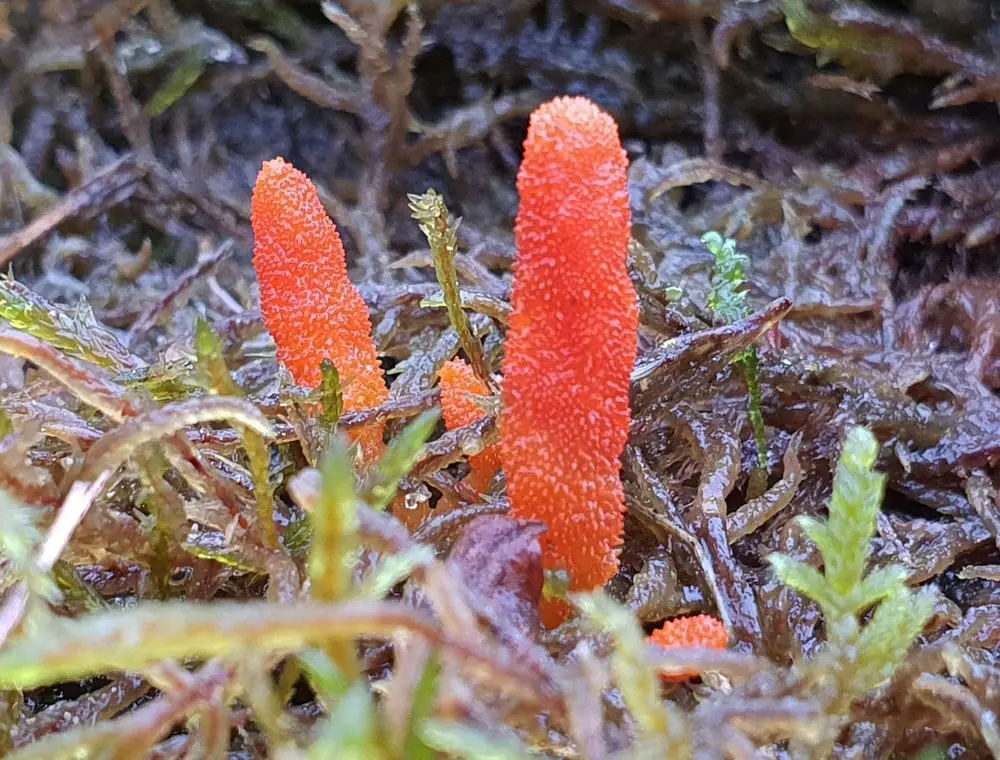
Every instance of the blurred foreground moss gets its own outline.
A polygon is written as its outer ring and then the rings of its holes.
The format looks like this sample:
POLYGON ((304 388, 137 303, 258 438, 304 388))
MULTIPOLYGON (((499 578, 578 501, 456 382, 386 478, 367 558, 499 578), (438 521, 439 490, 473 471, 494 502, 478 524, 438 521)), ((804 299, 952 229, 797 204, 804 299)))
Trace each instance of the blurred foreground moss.
POLYGON ((162 660, 227 656, 250 648, 274 652, 290 652, 336 640, 351 640, 361 636, 390 636, 397 631, 407 630, 424 635, 442 645, 475 656, 475 649, 446 639, 427 616, 395 603, 361 601, 334 605, 312 604, 274 605, 261 602, 196 604, 147 602, 135 609, 98 613, 75 620, 54 621, 44 635, 16 642, 0 652, 0 688, 29 689, 69 680, 77 680, 112 671, 144 671, 152 669, 162 660))

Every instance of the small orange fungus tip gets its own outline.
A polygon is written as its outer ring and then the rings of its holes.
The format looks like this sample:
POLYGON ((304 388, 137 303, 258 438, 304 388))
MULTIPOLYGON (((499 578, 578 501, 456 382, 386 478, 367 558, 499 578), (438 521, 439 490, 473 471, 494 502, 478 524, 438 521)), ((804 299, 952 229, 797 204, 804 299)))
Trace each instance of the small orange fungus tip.
MULTIPOLYGON (((470 365, 459 358, 445 363, 439 371, 442 411, 446 427, 449 431, 473 424, 484 418, 487 413, 477 404, 476 397, 487 397, 491 394, 484 383, 478 378, 470 365)), ((500 457, 498 447, 494 445, 469 458, 470 473, 465 482, 479 493, 485 493, 500 466, 500 457)))
MULTIPOLYGON (((251 220, 255 238, 254 263, 260 285, 262 317, 276 344, 279 360, 288 368, 297 384, 312 389, 321 383, 320 361, 327 358, 336 366, 343 383, 344 411, 361 411, 373 408, 388 400, 388 391, 372 338, 368 307, 348 276, 344 246, 333 222, 327 215, 310 178, 280 157, 265 162, 256 180, 251 203, 251 220)), ((359 431, 357 437, 368 462, 382 447, 382 426, 372 426, 359 431)))
MULTIPOLYGON (((546 569, 566 569, 571 575, 570 591, 587 591, 604 585, 617 573, 624 525, 620 461, 630 427, 629 382, 637 351, 638 305, 626 266, 631 227, 626 158, 614 119, 584 97, 562 97, 543 104, 531 116, 517 183, 521 200, 514 234, 517 244, 510 323, 505 349, 501 451, 512 518, 544 522, 549 528, 542 538, 546 569)), ((552 601, 543 606, 543 619, 550 628, 569 614, 568 604, 552 601)))
MULTIPOLYGON (((696 647, 714 649, 725 649, 728 645, 729 634, 721 621, 708 615, 677 618, 669 621, 650 635, 650 641, 654 644, 667 648, 696 647)), ((660 675, 664 681, 682 682, 698 676, 699 672, 688 672, 680 674, 660 675)))

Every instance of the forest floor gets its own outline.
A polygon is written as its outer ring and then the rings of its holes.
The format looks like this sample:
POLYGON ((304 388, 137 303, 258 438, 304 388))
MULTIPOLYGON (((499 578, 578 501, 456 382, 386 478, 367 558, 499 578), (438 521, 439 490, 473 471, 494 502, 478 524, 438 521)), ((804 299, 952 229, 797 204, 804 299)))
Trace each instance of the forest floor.
MULTIPOLYGON (((0 756, 153 758, 488 757, 634 758, 647 757, 988 757, 1000 749, 1000 399, 1000 5, 978 0, 528 0, 407 3, 395 0, 0 0, 0 260, 13 274, 0 285, 0 482, 0 590, 0 756), (318 471, 325 440, 279 366, 259 312, 249 194, 263 161, 281 155, 311 177, 345 240, 352 277, 368 304, 392 399, 379 413, 396 439, 407 421, 438 404, 436 370, 459 351, 435 278, 434 261, 407 198, 434 188, 460 223, 456 267, 491 368, 499 372, 514 257, 515 181, 530 112, 560 94, 587 96, 616 118, 629 159, 633 230, 630 265, 640 304, 639 369, 632 389, 633 431, 622 462, 628 512, 621 571, 590 615, 599 632, 576 621, 528 641, 482 611, 444 556, 472 519, 505 512, 502 479, 482 504, 462 490, 463 446, 497 440, 492 419, 459 435, 436 430, 399 483, 408 500, 432 508, 443 493, 461 506, 425 520, 412 537, 373 506, 377 489, 361 478, 359 521, 340 548, 310 546, 307 512, 328 497, 318 471), (825 516, 846 430, 857 424, 876 434, 887 491, 870 546, 870 568, 903 567, 907 586, 934 594, 934 611, 906 658, 884 639, 885 672, 868 689, 851 680, 862 651, 830 645, 841 635, 818 604, 778 581, 767 557, 777 550, 819 568, 818 553, 795 516, 825 516), (732 637, 727 653, 690 653, 702 679, 660 685, 636 632, 694 612, 723 617, 732 637), (715 258, 700 238, 711 230, 733 239, 748 259, 745 320, 718 326, 707 304, 715 258), (253 529, 255 474, 240 441, 257 414, 274 434, 266 468, 283 543, 276 549, 253 529), (322 603, 311 575, 322 551, 351 551, 363 543, 358 589, 322 603), (741 355, 756 342, 769 480, 760 483, 741 355), (198 331, 209 324, 241 400, 218 401, 198 331), (71 537, 58 538, 53 518, 77 509, 83 520, 71 537)), ((348 413, 338 423, 347 430, 369 419, 348 413)))

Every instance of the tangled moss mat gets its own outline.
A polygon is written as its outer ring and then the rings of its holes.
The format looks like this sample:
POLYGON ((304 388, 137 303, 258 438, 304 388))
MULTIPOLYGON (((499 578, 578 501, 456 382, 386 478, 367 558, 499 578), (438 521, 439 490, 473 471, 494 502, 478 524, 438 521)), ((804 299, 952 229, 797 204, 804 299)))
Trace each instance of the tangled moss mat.
POLYGON ((989 757, 996 750, 1000 630, 998 330, 1000 22, 991 3, 966 1, 660 0, 402 2, 282 0, 0 1, 0 260, 14 275, 0 284, 0 397, 4 627, 22 621, 0 653, 0 753, 14 757, 524 757, 531 751, 562 758, 989 757), (460 350, 409 195, 435 188, 462 225, 458 230, 460 297, 491 366, 499 367, 513 255, 514 179, 529 111, 562 93, 586 94, 616 117, 629 154, 633 212, 632 276, 641 304, 640 354, 633 381, 633 433, 622 463, 629 510, 622 571, 604 595, 579 600, 588 620, 533 641, 522 635, 523 608, 499 603, 491 568, 463 566, 463 541, 495 542, 531 566, 533 537, 464 527, 478 516, 503 514, 502 482, 484 505, 461 487, 464 453, 496 439, 494 419, 449 434, 435 428, 435 370, 460 350), (391 381, 392 400, 371 414, 339 414, 335 382, 306 398, 280 374, 258 314, 248 217, 250 187, 262 160, 281 154, 312 176, 343 235, 391 381), (828 549, 795 516, 826 517, 845 435, 858 424, 875 433, 886 496, 868 535, 866 577, 910 587, 848 609, 788 570, 779 583, 768 557, 775 552, 819 569, 828 549), (734 635, 728 653, 646 653, 639 627, 698 611, 723 616, 734 635), (709 230, 735 240, 748 261, 743 312, 719 324, 710 297, 715 259, 700 237, 709 230), (352 490, 352 463, 327 434, 372 419, 388 420, 394 456, 352 490), (865 649, 858 637, 902 598, 930 617, 910 653, 865 649), (412 505, 433 505, 444 492, 464 506, 426 521, 411 538, 380 511, 398 486, 412 505), (762 483, 743 361, 755 344, 768 480, 762 483), (272 483, 282 547, 250 530, 260 482, 272 483), (46 560, 59 504, 88 511, 63 552, 46 560), (706 673, 700 681, 661 686, 652 668, 680 671, 694 663, 706 673), (360 557, 352 578, 344 575, 341 558, 360 557), (872 650, 883 671, 858 666, 872 650))

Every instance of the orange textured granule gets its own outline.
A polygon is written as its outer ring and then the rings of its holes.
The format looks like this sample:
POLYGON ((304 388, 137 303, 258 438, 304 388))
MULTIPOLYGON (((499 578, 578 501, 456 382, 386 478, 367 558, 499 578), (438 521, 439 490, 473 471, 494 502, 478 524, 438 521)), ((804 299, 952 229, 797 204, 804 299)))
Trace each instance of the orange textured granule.
MULTIPOLYGON (((586 98, 564 97, 543 104, 531 116, 518 183, 520 203, 515 232, 517 246, 510 325, 505 349, 501 451, 512 517, 545 522, 549 530, 541 537, 546 568, 564 568, 571 573, 571 591, 602 587, 618 570, 624 511, 619 459, 626 442, 631 418, 628 391, 637 348, 638 310, 636 296, 627 271, 630 217, 626 159, 614 120, 586 98)), ((543 606, 543 618, 548 627, 559 623, 569 612, 565 604, 551 602, 543 606)))
MULTIPOLYGON (((650 642, 666 648, 693 647, 724 649, 728 644, 728 634, 722 622, 708 615, 700 615, 670 620, 650 635, 650 642)), ((680 682, 699 676, 699 672, 689 672, 673 675, 661 675, 662 680, 680 682)))
MULTIPOLYGON (((388 392, 371 334, 371 325, 366 304, 348 276, 344 247, 335 226, 327 215, 309 178, 280 157, 263 163, 252 196, 252 222, 255 238, 254 263, 260 285, 262 314, 267 327, 275 341, 279 357, 299 385, 314 389, 321 381, 320 361, 328 358, 337 368, 342 381, 345 412, 372 409, 388 399, 388 392)), ((366 459, 370 461, 382 448, 382 425, 362 429, 357 435, 366 459)))
MULTIPOLYGON (((442 410, 445 424, 449 431, 472 424, 486 416, 485 411, 476 403, 475 396, 490 396, 489 391, 481 380, 477 377, 469 364, 458 359, 445 363, 439 371, 442 410)), ((486 448, 480 454, 470 457, 469 464, 471 472, 464 481, 478 493, 486 493, 493 478, 500 466, 500 455, 498 446, 494 445, 486 448)))

